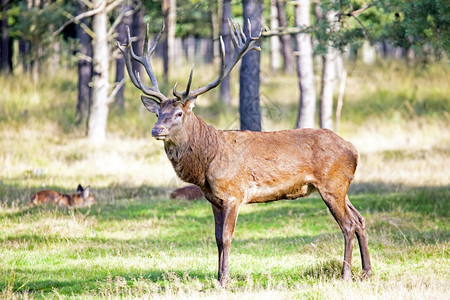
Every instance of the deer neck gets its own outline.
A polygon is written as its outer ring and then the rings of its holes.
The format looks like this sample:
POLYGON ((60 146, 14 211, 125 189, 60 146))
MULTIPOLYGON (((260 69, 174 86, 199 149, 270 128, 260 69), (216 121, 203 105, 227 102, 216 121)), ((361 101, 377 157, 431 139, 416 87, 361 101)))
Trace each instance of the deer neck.
POLYGON ((176 173, 183 181, 191 183, 201 187, 205 186, 206 175, 209 165, 216 155, 218 147, 218 132, 213 127, 208 125, 193 113, 184 125, 184 134, 175 140, 167 141, 164 144, 166 153, 173 166, 176 173))

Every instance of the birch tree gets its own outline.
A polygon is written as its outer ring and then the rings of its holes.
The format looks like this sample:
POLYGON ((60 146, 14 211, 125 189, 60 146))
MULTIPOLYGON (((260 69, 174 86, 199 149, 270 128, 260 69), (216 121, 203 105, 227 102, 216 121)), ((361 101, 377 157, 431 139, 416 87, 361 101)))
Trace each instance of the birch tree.
MULTIPOLYGON (((225 48, 225 62, 228 63, 231 58, 232 53, 231 46, 231 41, 230 36, 228 30, 228 19, 231 18, 231 0, 223 0, 222 12, 221 21, 221 33, 223 40, 225 48)), ((220 98, 223 103, 227 104, 231 104, 230 81, 230 76, 227 76, 222 82, 220 86, 220 98)))
MULTIPOLYGON (((296 127, 299 128, 313 128, 315 124, 316 96, 314 81, 313 56, 313 51, 311 37, 310 33, 304 32, 296 35, 297 65, 298 82, 300 91, 300 99, 299 110, 296 127)), ((310 27, 310 14, 311 4, 310 0, 297 0, 295 8, 295 25, 297 28, 304 29, 310 27)))

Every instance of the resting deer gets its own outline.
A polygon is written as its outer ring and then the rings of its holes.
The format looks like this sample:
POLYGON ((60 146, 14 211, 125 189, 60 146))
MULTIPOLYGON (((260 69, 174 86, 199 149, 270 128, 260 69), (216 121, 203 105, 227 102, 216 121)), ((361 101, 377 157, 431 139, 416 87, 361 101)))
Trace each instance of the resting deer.
POLYGON ((200 199, 204 197, 204 196, 201 190, 198 186, 194 185, 189 185, 179 188, 178 188, 171 192, 170 197, 173 199, 180 199, 189 200, 200 199))
POLYGON ((345 242, 344 261, 342 271, 342 279, 351 279, 351 264, 354 234, 358 239, 362 260, 362 279, 372 275, 364 219, 348 200, 347 191, 356 169, 358 160, 358 153, 354 146, 329 130, 321 129, 300 129, 270 132, 228 131, 216 130, 193 113, 194 102, 197 97, 218 86, 229 73, 241 57, 251 50, 261 51, 257 44, 261 37, 261 31, 257 37, 251 37, 250 21, 248 33, 244 34, 240 26, 229 20, 229 27, 235 51, 229 63, 225 66, 223 41, 220 37, 221 66, 218 78, 210 84, 190 91, 193 69, 191 70, 186 90, 181 93, 176 91, 176 83, 173 90, 174 98, 169 98, 160 92, 156 78, 150 62, 150 58, 164 30, 164 25, 151 48, 148 35, 148 27, 142 56, 137 56, 132 50, 129 28, 126 46, 119 46, 124 56, 128 72, 133 84, 145 94, 141 98, 144 105, 150 112, 155 113, 158 119, 152 130, 152 136, 164 143, 165 151, 177 174, 184 181, 197 185, 211 204, 215 221, 215 234, 219 257, 218 262, 218 281, 225 286, 229 278, 229 251, 240 207, 248 203, 260 203, 285 199, 294 199, 309 195, 312 191, 317 190, 328 207, 342 231, 345 242), (132 59, 143 65, 150 79, 152 86, 144 85, 138 72, 132 70, 132 59))
POLYGON ((33 195, 29 201, 30 205, 51 204, 57 205, 63 207, 78 207, 91 206, 96 202, 90 191, 89 185, 85 190, 81 185, 78 184, 77 193, 68 195, 69 194, 61 194, 53 190, 48 190, 40 191, 33 195))

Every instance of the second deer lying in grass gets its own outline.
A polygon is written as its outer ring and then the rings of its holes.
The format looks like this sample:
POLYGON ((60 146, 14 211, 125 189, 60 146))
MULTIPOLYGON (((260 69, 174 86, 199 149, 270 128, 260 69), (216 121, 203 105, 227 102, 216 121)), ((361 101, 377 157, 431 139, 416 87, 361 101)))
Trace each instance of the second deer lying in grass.
POLYGON ((46 190, 40 191, 33 195, 29 201, 30 205, 51 204, 57 205, 63 207, 80 207, 91 206, 96 202, 90 191, 89 185, 85 190, 80 184, 77 189, 77 193, 73 194, 61 194, 53 190, 46 190))
POLYGON ((204 196, 201 190, 198 186, 193 185, 190 185, 175 189, 170 195, 171 199, 180 199, 189 200, 200 199, 204 197, 204 196))

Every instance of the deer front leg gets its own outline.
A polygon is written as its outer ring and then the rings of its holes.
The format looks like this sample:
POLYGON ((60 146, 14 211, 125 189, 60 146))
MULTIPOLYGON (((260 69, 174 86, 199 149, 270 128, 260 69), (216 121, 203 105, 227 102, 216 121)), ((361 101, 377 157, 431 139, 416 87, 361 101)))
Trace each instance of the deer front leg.
POLYGON ((224 207, 219 207, 213 204, 212 206, 215 220, 215 236, 218 249, 218 280, 221 285, 225 287, 229 279, 229 253, 232 239, 235 227, 238 214, 239 207, 236 205, 232 205, 228 204, 223 206, 224 207))

